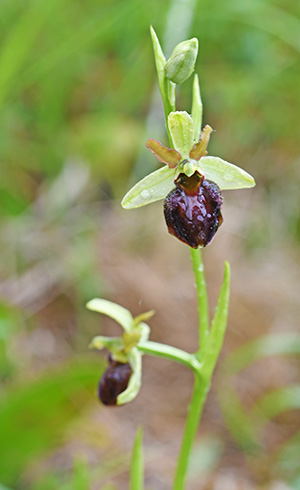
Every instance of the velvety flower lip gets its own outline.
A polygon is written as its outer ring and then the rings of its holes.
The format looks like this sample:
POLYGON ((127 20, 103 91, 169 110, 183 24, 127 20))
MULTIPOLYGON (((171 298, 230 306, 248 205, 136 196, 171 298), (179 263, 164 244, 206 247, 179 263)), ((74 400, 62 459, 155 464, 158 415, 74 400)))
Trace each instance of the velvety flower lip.
POLYGON ((132 373, 132 369, 129 363, 122 363, 114 361, 110 355, 109 365, 104 373, 101 378, 99 383, 98 394, 100 401, 105 405, 117 405, 117 397, 123 392, 127 389, 130 377, 132 373))
POLYGON ((164 214, 169 233, 184 243, 193 248, 204 247, 211 241, 223 220, 221 212, 222 201, 222 195, 218 186, 214 183, 206 180, 199 172, 195 172, 191 177, 181 173, 175 182, 176 186, 166 197, 164 203, 164 214))
POLYGON ((146 144, 150 151, 155 154, 159 161, 167 165, 149 174, 128 191, 121 203, 123 208, 128 209, 137 208, 165 198, 174 187, 174 182, 181 172, 190 178, 196 171, 204 176, 205 180, 215 182, 221 190, 252 188, 255 184, 254 178, 242 169, 218 157, 207 155, 207 146, 213 129, 208 125, 204 126, 199 138, 195 139, 197 132, 192 118, 186 111, 178 111, 169 113, 168 120, 168 127, 175 148, 168 148, 153 139, 149 139, 146 144))

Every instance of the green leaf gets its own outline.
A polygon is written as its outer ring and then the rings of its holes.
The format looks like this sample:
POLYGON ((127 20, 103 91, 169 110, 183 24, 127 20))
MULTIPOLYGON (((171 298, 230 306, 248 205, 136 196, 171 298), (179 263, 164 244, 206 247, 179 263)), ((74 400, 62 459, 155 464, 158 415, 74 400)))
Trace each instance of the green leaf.
POLYGON ((105 314, 113 319, 117 322, 123 327, 126 332, 130 332, 133 326, 133 318, 131 314, 128 310, 117 304, 107 300, 95 298, 87 303, 86 307, 90 310, 105 314))
POLYGON ((202 124, 203 106, 201 98, 199 80, 197 73, 194 77, 193 86, 192 109, 192 118, 194 126, 194 142, 198 142, 200 136, 202 124))
POLYGON ((178 44, 174 49, 171 55, 166 64, 165 68, 165 72, 166 78, 173 82, 173 83, 180 84, 187 80, 191 75, 193 73, 198 52, 198 38, 192 38, 192 39, 184 41, 178 44))
POLYGON ((203 365, 204 365, 203 371, 211 375, 214 369, 221 350, 226 329, 228 314, 230 290, 230 264, 225 260, 223 283, 220 290, 217 307, 211 324, 211 328, 204 353, 203 365))
POLYGON ((140 426, 137 431, 132 452, 131 462, 130 469, 130 490, 143 490, 144 486, 144 468, 142 446, 142 429, 140 426))
POLYGON ((164 146, 159 142, 153 139, 149 139, 146 143, 146 147, 157 157, 160 162, 167 164, 169 168, 174 168, 178 165, 181 160, 181 155, 174 149, 168 148, 164 146))
POLYGON ((174 182, 175 176, 175 170, 164 167, 153 172, 137 183, 134 187, 130 189, 121 202, 122 208, 128 209, 137 208, 165 198, 165 197, 175 186, 174 182))
POLYGON ((199 170, 205 177, 207 179, 217 183, 221 190, 248 188, 255 186, 255 181, 252 176, 242 169, 218 157, 210 156, 204 156, 195 164, 195 168, 199 170))
POLYGON ((166 60, 157 36, 155 31, 151 25, 150 30, 152 41, 154 54, 157 73, 160 90, 163 98, 168 98, 168 94, 166 93, 165 86, 165 70, 166 60))
POLYGON ((185 111, 178 111, 174 112, 171 112, 168 117, 168 124, 169 130, 171 134, 173 143, 176 150, 181 154, 182 158, 188 159, 190 151, 193 145, 194 141, 194 128, 193 121, 190 115, 185 111))
POLYGON ((126 390, 119 394, 117 398, 117 405, 122 405, 131 402, 137 395, 139 391, 141 386, 142 370, 142 363, 141 361, 142 355, 135 346, 128 354, 128 361, 132 369, 132 373, 126 390))

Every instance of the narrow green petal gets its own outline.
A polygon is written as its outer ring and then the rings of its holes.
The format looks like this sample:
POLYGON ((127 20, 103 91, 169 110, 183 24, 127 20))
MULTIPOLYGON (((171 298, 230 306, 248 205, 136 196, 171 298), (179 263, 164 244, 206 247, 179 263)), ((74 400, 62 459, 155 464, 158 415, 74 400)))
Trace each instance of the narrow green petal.
POLYGON ((168 124, 169 130, 171 134, 173 143, 176 150, 181 154, 182 158, 188 158, 190 151, 194 143, 194 128, 193 121, 190 115, 185 111, 177 111, 175 112, 171 112, 168 117, 168 124))
POLYGON ((126 209, 138 208, 164 198, 175 186, 174 182, 175 176, 175 169, 171 169, 167 167, 163 167, 148 175, 127 192, 121 203, 122 207, 126 209))
POLYGON ((150 310, 148 311, 143 313, 135 317, 134 318, 134 325, 137 326, 142 322, 147 321, 152 318, 155 313, 155 310, 150 310))
POLYGON ((90 310, 105 314, 113 319, 117 322, 123 327, 126 332, 130 332, 133 327, 133 318, 131 314, 128 310, 117 304, 107 300, 95 298, 87 303, 86 307, 90 310))
POLYGON ((142 363, 141 361, 142 355, 135 346, 128 354, 128 358, 130 365, 132 369, 132 374, 129 380, 128 386, 125 391, 119 394, 117 398, 117 405, 122 405, 131 401, 136 397, 139 391, 141 386, 142 370, 142 363))
POLYGON ((203 156, 200 160, 194 167, 198 167, 200 172, 203 173, 206 179, 213 181, 219 186, 221 190, 249 188, 255 186, 255 181, 252 176, 242 169, 218 157, 210 156, 203 156))

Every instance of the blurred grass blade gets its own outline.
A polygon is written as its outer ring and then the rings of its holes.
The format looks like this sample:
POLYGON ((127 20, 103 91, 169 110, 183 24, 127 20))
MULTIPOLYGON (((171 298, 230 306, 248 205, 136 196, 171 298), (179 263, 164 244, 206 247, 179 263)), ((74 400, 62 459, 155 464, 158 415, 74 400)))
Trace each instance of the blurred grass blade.
POLYGON ((31 383, 27 380, 26 384, 13 387, 2 397, 0 409, 0 473, 2 482, 7 485, 13 485, 20 476, 28 464, 59 444, 64 430, 81 412, 92 398, 97 379, 103 368, 99 360, 95 362, 87 362, 80 359, 80 362, 65 363, 58 368, 40 376, 31 383))
POLYGON ((142 446, 142 429, 140 426, 137 430, 132 453, 130 472, 130 490, 143 490, 144 486, 144 468, 142 446))
POLYGON ((286 386, 268 393, 263 396, 256 402, 253 412, 254 413, 262 414, 267 420, 275 417, 283 412, 290 410, 300 409, 300 385, 293 385, 289 386, 286 386))
POLYGON ((291 46, 299 52, 300 52, 300 38, 299 34, 300 28, 300 23, 299 16, 291 13, 279 6, 273 5, 270 3, 251 0, 244 8, 241 2, 232 2, 230 12, 231 19, 235 19, 241 23, 244 23, 255 27, 275 36, 291 46))
POLYGON ((261 446, 259 442, 259 438, 252 421, 247 414, 243 406, 234 389, 230 387, 230 383, 224 383, 224 385, 220 391, 218 398, 226 424, 232 436, 237 443, 245 452, 256 453, 261 450, 261 446))
MULTIPOLYGON (((289 475, 295 472, 297 476, 300 477, 299 457, 300 451, 300 431, 299 431, 291 437, 280 449, 277 453, 277 459, 276 463, 281 471, 289 475)), ((295 490, 299 490, 300 486, 296 487, 292 486, 295 490)))
POLYGON ((24 66, 27 58, 30 54, 33 46, 47 18, 58 4, 58 0, 51 0, 47 2, 41 2, 37 0, 32 0, 27 3, 27 8, 20 15, 5 41, 2 41, 2 48, 0 54, 0 106, 4 100, 11 86, 11 82, 16 78, 18 73, 24 66))
POLYGON ((117 13, 114 4, 110 9, 107 5, 102 9, 98 8, 96 13, 86 14, 85 20, 79 28, 73 31, 72 35, 66 36, 62 42, 55 44, 52 49, 44 53, 44 56, 33 61, 28 67, 24 73, 21 82, 17 87, 19 90, 25 86, 27 86, 39 79, 44 77, 48 73, 56 69, 59 64, 64 62, 73 55, 78 57, 80 52, 84 52, 84 48, 99 39, 100 43, 99 47, 105 42, 106 36, 112 29, 126 18, 133 14, 134 9, 131 3, 119 4, 117 13))
POLYGON ((268 335, 247 343, 237 349, 231 354, 228 356, 223 365, 224 369, 230 374, 236 374, 244 369, 256 360, 262 357, 273 355, 294 355, 300 354, 300 338, 298 334, 294 333, 286 333, 282 334, 278 334, 268 335))
POLYGON ((87 461, 81 460, 76 460, 74 464, 74 473, 72 479, 72 481, 70 487, 73 490, 85 490, 89 488, 91 488, 91 478, 89 468, 87 461))

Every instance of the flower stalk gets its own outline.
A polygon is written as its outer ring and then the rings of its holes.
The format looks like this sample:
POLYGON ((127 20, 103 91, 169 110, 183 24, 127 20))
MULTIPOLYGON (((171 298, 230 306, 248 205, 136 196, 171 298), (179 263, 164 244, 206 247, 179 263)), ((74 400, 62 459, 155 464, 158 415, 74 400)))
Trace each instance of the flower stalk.
POLYGON ((197 296, 198 320, 199 344, 197 355, 200 360, 201 354, 205 348, 205 344, 209 334, 209 310, 207 290, 204 268, 202 257, 201 248, 195 249, 191 248, 190 250, 194 273, 197 296))
MULTIPOLYGON (((166 60, 155 32, 151 26, 151 31, 158 81, 162 98, 170 149, 153 139, 147 141, 146 146, 165 166, 151 173, 130 189, 122 201, 123 208, 128 209, 140 207, 164 198, 164 213, 169 232, 190 247, 197 297, 199 342, 195 353, 188 353, 181 349, 149 340, 150 329, 146 322, 153 316, 153 310, 134 318, 127 309, 106 300, 96 299, 89 302, 87 308, 108 315, 119 323, 124 331, 122 335, 114 338, 98 336, 93 339, 90 346, 97 349, 108 349, 110 365, 100 383, 100 387, 107 403, 120 405, 132 401, 139 392, 142 376, 142 356, 146 354, 177 362, 191 369, 194 375, 193 393, 189 407, 174 478, 173 490, 185 490, 190 456, 211 382, 212 377, 223 343, 228 317, 230 282, 230 265, 225 261, 224 277, 214 315, 210 323, 207 288, 201 249, 211 241, 223 220, 221 213, 222 199, 221 190, 247 188, 255 185, 253 177, 240 168, 218 157, 207 156, 207 148, 212 130, 207 124, 202 131, 202 104, 198 76, 194 77, 191 115, 184 111, 176 111, 176 84, 183 83, 194 71, 199 42, 194 38, 176 46, 170 58, 166 60)), ((142 488, 141 432, 138 433, 132 457, 131 490, 142 488)))

